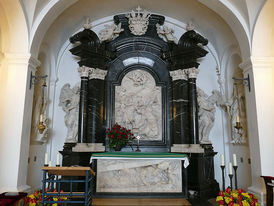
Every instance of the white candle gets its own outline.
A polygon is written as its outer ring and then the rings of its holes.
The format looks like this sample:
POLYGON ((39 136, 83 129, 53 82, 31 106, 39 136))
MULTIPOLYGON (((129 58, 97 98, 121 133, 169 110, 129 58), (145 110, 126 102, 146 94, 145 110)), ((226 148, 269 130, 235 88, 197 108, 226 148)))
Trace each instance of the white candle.
POLYGON ((43 122, 43 114, 40 114, 40 122, 43 122))
POLYGON ((56 158, 56 165, 60 165, 60 153, 58 151, 56 158))
POLYGON ((233 166, 237 166, 237 161, 236 154, 233 154, 233 166))
POLYGON ((49 162, 48 166, 51 167, 52 165, 52 161, 49 161, 49 162))
POLYGON ((223 153, 221 156, 221 166, 225 166, 224 155, 223 153))
POLYGON ((240 118, 239 115, 237 115, 236 120, 236 122, 240 122, 240 118))
POLYGON ((47 165, 48 163, 48 153, 46 151, 45 155, 45 159, 44 164, 47 165))
POLYGON ((232 175, 233 174, 232 171, 232 164, 233 163, 229 162, 229 174, 232 175))
POLYGON ((139 144, 139 142, 140 136, 135 137, 137 138, 138 146, 139 144))

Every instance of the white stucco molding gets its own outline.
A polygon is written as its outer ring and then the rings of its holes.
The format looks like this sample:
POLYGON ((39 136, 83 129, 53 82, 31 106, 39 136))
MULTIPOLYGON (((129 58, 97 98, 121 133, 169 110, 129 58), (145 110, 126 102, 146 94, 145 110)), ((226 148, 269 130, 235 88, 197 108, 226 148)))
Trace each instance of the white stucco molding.
POLYGON ((5 52, 4 57, 7 61, 8 64, 19 65, 24 65, 29 66, 30 69, 34 72, 36 72, 37 68, 37 67, 41 65, 41 62, 37 59, 31 56, 30 53, 6 53, 5 52))
POLYGON ((268 69, 266 68, 272 69, 274 64, 274 57, 251 57, 246 60, 247 61, 242 62, 239 66, 243 71, 244 74, 253 68, 261 68, 268 69))
POLYGON ((188 80, 188 75, 186 70, 178 69, 179 70, 170 71, 170 76, 172 77, 172 81, 179 80, 188 80))

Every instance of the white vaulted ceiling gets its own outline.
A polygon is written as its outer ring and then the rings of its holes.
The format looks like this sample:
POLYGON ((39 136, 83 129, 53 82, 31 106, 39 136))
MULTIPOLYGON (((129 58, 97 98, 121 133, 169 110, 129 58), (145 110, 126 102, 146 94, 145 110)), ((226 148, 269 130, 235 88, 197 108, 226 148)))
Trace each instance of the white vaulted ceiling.
POLYGON ((238 45, 241 51, 242 58, 244 59, 250 56, 251 42, 253 30, 257 16, 266 0, 194 0, 149 0, 114 0, 116 1, 104 0, 99 1, 93 0, 21 0, 29 29, 29 42, 31 53, 37 56, 41 43, 47 44, 51 42, 56 46, 56 53, 59 47, 82 25, 85 16, 91 17, 93 21, 104 17, 127 12, 135 8, 139 5, 152 13, 156 13, 170 17, 185 23, 192 21, 196 27, 196 30, 206 37, 212 44, 221 58, 227 48, 232 45, 238 45), (53 42, 55 38, 59 42, 53 42))

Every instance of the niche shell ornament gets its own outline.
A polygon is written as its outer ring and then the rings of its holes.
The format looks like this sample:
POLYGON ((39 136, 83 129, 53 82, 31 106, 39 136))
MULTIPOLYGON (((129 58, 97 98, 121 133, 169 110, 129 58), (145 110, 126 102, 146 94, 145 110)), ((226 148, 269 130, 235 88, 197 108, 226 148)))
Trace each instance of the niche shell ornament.
POLYGON ((142 10, 139 5, 136 9, 138 11, 136 12, 132 10, 131 13, 126 14, 126 16, 129 20, 128 19, 129 28, 132 34, 139 36, 145 34, 148 28, 149 20, 151 14, 147 13, 149 12, 145 10, 144 9, 142 13, 141 11, 142 10))

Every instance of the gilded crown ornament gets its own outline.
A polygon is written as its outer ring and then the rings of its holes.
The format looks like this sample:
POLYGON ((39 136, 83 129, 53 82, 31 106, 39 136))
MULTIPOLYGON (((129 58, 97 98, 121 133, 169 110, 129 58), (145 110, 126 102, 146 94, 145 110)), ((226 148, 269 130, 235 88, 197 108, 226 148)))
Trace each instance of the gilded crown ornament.
POLYGON ((128 18, 129 28, 132 34, 139 36, 145 34, 148 28, 149 20, 151 14, 147 13, 149 12, 145 10, 144 9, 142 13, 141 11, 142 10, 139 5, 136 9, 137 11, 137 12, 132 10, 130 14, 129 12, 126 16, 128 18))

